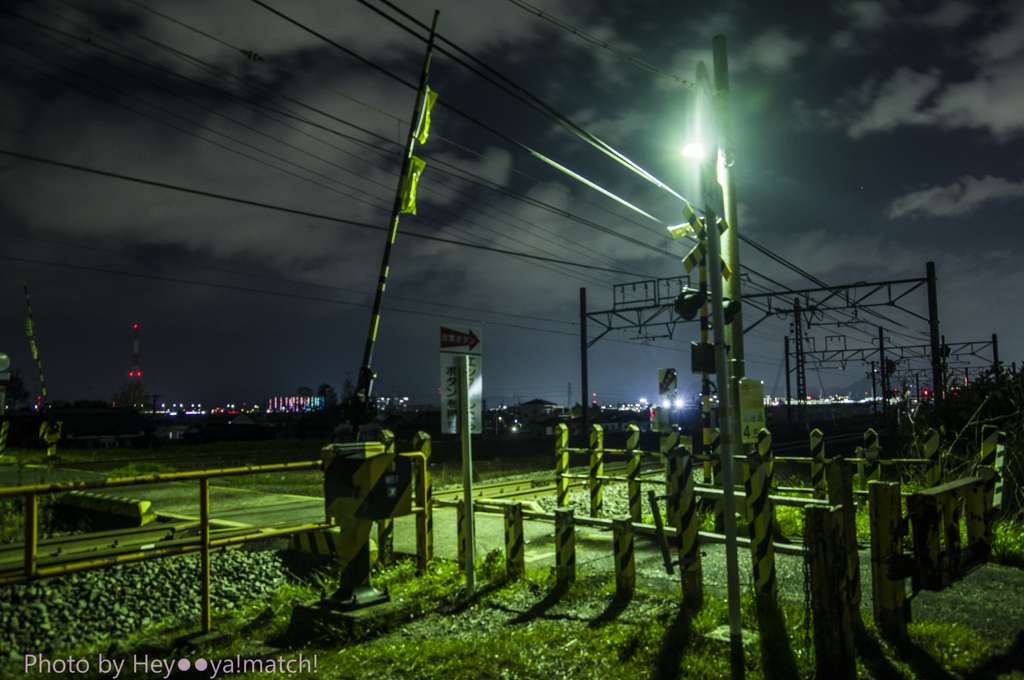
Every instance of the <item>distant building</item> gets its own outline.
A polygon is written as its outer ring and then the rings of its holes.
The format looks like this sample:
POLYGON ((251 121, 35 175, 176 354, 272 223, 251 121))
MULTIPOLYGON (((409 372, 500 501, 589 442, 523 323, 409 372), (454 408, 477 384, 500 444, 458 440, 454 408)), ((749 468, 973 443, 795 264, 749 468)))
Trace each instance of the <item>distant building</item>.
POLYGON ((563 408, 554 403, 540 399, 534 399, 534 400, 520 404, 518 408, 520 422, 526 425, 544 420, 565 410, 563 408))

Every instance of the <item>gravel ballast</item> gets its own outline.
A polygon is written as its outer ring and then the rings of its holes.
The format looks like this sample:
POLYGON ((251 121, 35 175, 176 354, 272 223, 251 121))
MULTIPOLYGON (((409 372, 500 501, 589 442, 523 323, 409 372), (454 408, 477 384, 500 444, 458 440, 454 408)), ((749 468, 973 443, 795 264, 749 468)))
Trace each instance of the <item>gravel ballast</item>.
MULTIPOLYGON (((19 660, 26 654, 46 654, 108 639, 123 639, 159 622, 198 624, 200 612, 199 555, 189 555, 148 561, 43 580, 27 585, 0 587, 0 647, 5 657, 0 661, 19 660)), ((284 566, 275 552, 230 551, 211 555, 211 608, 214 613, 232 610, 244 603, 269 598, 283 583, 284 566)))

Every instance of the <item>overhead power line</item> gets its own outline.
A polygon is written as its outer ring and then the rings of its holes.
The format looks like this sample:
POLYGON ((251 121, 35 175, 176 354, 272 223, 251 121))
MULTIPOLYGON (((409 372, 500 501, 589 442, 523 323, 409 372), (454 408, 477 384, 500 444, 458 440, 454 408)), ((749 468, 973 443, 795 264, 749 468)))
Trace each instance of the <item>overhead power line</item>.
MULTIPOLYGON (((93 168, 60 162, 31 155, 0 149, 0 154, 51 165, 147 185, 271 210, 374 230, 387 231, 386 227, 321 214, 193 189, 186 187, 109 172, 93 168)), ((405 236, 434 241, 492 252, 587 269, 639 276, 634 272, 614 269, 579 263, 476 244, 468 243, 406 231, 405 236)))
POLYGON ((674 81, 690 89, 694 89, 694 83, 678 76, 667 72, 645 61, 594 37, 583 31, 521 0, 508 0, 513 4, 526 11, 592 44, 603 48, 613 53, 639 68, 674 81))

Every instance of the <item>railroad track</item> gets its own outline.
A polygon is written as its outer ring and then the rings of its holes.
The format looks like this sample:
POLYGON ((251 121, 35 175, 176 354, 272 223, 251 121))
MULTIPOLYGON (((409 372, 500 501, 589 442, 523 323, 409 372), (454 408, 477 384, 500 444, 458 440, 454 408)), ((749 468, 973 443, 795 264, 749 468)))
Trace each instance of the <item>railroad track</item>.
MULTIPOLYGON (((155 526, 151 525, 138 529, 126 529, 102 532, 92 532, 73 536, 43 539, 38 542, 36 564, 41 569, 135 553, 146 549, 171 548, 182 543, 193 541, 199 526, 199 520, 192 521, 165 523, 155 526)), ((5 544, 0 550, 0 579, 24 572, 24 542, 5 544)), ((279 522, 270 525, 217 528, 210 530, 211 540, 266 532, 295 523, 279 522)))
POLYGON ((65 462, 54 465, 55 468, 88 471, 98 471, 115 469, 135 464, 158 463, 177 468, 197 465, 210 468, 231 467, 237 465, 264 464, 271 462, 293 462, 319 459, 321 448, 288 451, 241 452, 232 454, 202 455, 153 458, 138 458, 98 461, 65 462))
MULTIPOLYGON (((538 476, 519 480, 503 481, 481 484, 474 484, 472 495, 474 499, 526 500, 556 493, 557 487, 554 474, 542 473, 538 476)), ((435 503, 441 505, 453 505, 463 498, 463 490, 460 486, 433 492, 432 497, 435 503)), ((604 476, 625 476, 628 465, 616 463, 604 465, 604 476)), ((654 465, 641 463, 641 478, 664 473, 654 465)), ((573 479, 569 483, 569 491, 582 489, 586 484, 586 480, 573 479)), ((573 474, 585 474, 586 470, 578 467, 573 474)))

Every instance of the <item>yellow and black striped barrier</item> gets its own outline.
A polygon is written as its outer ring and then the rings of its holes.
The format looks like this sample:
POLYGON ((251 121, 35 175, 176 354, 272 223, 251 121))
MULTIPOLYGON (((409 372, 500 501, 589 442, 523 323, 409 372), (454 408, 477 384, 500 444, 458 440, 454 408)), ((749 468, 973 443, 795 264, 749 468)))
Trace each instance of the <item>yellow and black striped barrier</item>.
POLYGON ((337 559, 343 548, 340 530, 336 526, 325 529, 321 529, 299 534, 292 535, 289 539, 289 549, 305 553, 326 556, 337 559))
POLYGON ((940 453, 941 435, 937 431, 932 428, 928 428, 923 434, 923 441, 918 444, 919 449, 923 458, 928 461, 928 466, 926 472, 926 483, 927 487, 934 487, 941 484, 942 472, 940 453))
POLYGON ((575 551, 576 541, 573 509, 559 509, 555 511, 556 565, 556 581, 561 586, 567 586, 574 582, 576 575, 576 556, 575 551))
POLYGON ((504 506, 504 517, 506 560, 506 575, 508 579, 516 579, 525 575, 525 552, 522 507, 520 503, 504 506))
POLYGON ((813 498, 818 499, 824 499, 826 495, 825 462, 824 463, 825 456, 824 437, 820 429, 814 429, 810 434, 810 455, 813 460, 811 464, 811 485, 813 489, 813 498))
POLYGON ((590 435, 590 464, 589 468, 590 514, 591 518, 601 518, 603 503, 603 480, 599 478, 603 476, 603 428, 597 424, 592 424, 590 435))
POLYGON ((612 529, 614 545, 615 576, 617 593, 624 594, 634 591, 636 586, 636 575, 632 521, 628 519, 617 519, 612 521, 612 529))
POLYGON ((92 518, 97 520, 101 523, 111 523, 118 524, 117 528, 132 527, 140 527, 155 519, 156 515, 147 513, 153 502, 104 495, 95 493, 73 491, 64 495, 60 501, 60 505, 89 513, 92 518))
POLYGON ((556 466, 556 491, 557 507, 562 508, 566 506, 569 487, 569 481, 564 475, 568 472, 569 464, 568 437, 569 436, 568 427, 565 423, 559 423, 556 428, 556 440, 555 444, 556 466))
POLYGON ((422 505, 424 510, 417 515, 417 545, 418 567, 421 572, 426 570, 426 564, 433 556, 433 519, 432 508, 433 504, 432 483, 429 465, 432 450, 431 439, 428 433, 421 431, 415 435, 413 442, 414 449, 422 454, 425 460, 422 485, 425 490, 425 495, 422 505))
POLYGON ((774 508, 769 498, 771 490, 768 463, 772 450, 770 433, 765 429, 761 429, 758 434, 758 450, 756 454, 751 454, 747 460, 750 472, 746 485, 746 501, 752 551, 754 587, 756 594, 769 594, 774 598, 777 594, 778 586, 776 576, 773 541, 774 537, 774 508))
POLYGON ((630 516, 633 522, 640 523, 642 518, 641 483, 639 477, 641 451, 637 448, 639 440, 640 430, 635 424, 631 424, 628 429, 629 433, 626 446, 630 456, 627 466, 628 492, 628 500, 630 516))
POLYGON ((0 454, 1 456, 6 448, 7 437, 9 426, 9 422, 5 420, 0 425, 0 454))

